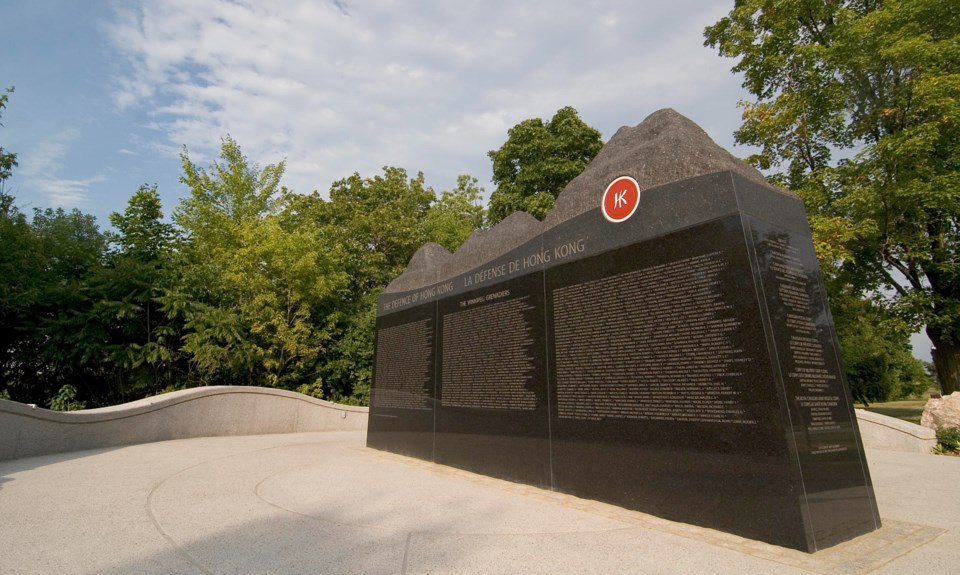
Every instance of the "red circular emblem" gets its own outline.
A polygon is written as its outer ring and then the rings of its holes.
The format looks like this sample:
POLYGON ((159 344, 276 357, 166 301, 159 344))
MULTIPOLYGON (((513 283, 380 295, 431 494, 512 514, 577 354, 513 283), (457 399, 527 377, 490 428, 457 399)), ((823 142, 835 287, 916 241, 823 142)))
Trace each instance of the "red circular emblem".
POLYGON ((634 178, 627 176, 620 176, 610 183, 603 194, 601 206, 604 217, 610 222, 619 223, 631 217, 638 207, 640 191, 639 184, 634 178))

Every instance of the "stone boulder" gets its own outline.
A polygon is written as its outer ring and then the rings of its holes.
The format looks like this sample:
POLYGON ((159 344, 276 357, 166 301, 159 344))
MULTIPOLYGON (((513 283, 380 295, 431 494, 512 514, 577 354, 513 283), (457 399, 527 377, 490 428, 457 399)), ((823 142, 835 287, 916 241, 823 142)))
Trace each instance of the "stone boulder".
POLYGON ((940 426, 951 428, 960 428, 960 390, 947 396, 940 398, 933 398, 929 399, 924 408, 921 420, 921 425, 928 428, 936 430, 940 426))

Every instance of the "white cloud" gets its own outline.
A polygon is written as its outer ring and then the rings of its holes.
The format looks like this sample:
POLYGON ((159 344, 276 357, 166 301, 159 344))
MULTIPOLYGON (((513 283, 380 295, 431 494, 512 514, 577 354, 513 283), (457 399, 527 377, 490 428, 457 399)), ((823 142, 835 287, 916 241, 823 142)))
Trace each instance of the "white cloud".
POLYGON ((71 144, 82 136, 79 130, 71 128, 62 131, 39 142, 39 144, 24 153, 20 162, 20 175, 23 176, 27 185, 38 190, 48 201, 50 206, 68 208, 80 208, 87 207, 92 185, 106 181, 106 176, 100 175, 80 179, 59 177, 59 173, 63 168, 63 158, 69 153, 71 144))
POLYGON ((97 176, 86 179, 68 179, 52 177, 48 178, 39 178, 28 181, 35 186, 45 194, 52 206, 67 208, 80 208, 87 207, 89 203, 89 196, 93 185, 108 180, 103 176, 97 176))
POLYGON ((221 137, 230 133, 251 159, 262 164, 287 158, 286 185, 296 191, 327 190, 332 182, 350 174, 374 175, 385 164, 426 172, 428 184, 441 189, 454 186, 456 175, 466 172, 488 180, 491 168, 485 152, 502 144, 508 128, 527 117, 550 117, 560 107, 573 104, 586 122, 597 127, 609 138, 622 124, 635 124, 660 107, 672 106, 701 124, 724 145, 739 121, 734 104, 741 96, 728 62, 702 46, 702 28, 718 19, 725 10, 708 0, 678 0, 672 3, 600 2, 446 2, 438 0, 414 3, 281 0, 269 3, 247 3, 212 0, 168 0, 137 3, 119 13, 111 28, 112 40, 132 64, 130 73, 117 81, 115 99, 119 107, 142 106, 150 110, 173 150, 186 143, 193 159, 214 156, 221 137))
POLYGON ((23 175, 30 177, 39 177, 59 170, 62 166, 62 159, 66 152, 69 144, 80 136, 79 130, 72 128, 62 131, 42 141, 28 153, 21 168, 23 175))

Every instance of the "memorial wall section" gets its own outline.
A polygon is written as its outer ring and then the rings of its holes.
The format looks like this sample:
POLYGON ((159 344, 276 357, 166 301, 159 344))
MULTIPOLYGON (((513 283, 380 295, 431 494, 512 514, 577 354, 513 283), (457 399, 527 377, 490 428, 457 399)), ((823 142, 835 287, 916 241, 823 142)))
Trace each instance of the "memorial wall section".
POLYGON ((384 294, 379 301, 374 379, 367 444, 373 447, 615 504, 664 517, 812 552, 878 528, 880 521, 803 206, 798 198, 730 172, 720 172, 641 191, 633 214, 615 223, 598 207, 545 230, 523 244, 467 272, 448 278, 440 270, 432 281, 412 290, 384 294))

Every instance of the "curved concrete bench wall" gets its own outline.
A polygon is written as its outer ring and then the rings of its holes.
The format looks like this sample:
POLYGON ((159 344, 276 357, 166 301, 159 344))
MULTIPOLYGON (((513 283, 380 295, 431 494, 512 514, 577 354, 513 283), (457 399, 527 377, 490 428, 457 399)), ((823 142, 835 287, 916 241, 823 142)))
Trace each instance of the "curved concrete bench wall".
POLYGON ((932 449, 937 443, 936 434, 933 430, 895 418, 878 414, 861 409, 855 409, 863 443, 866 448, 906 452, 930 454, 932 449))
POLYGON ((292 392, 270 388, 235 386, 214 386, 177 391, 117 406, 72 412, 54 412, 11 401, 0 400, 0 461, 38 455, 154 442, 175 439, 210 436, 247 435, 342 430, 362 430, 367 428, 368 408, 335 404, 292 392))
MULTIPOLYGON (((0 461, 40 455, 203 436, 247 435, 342 430, 363 430, 367 428, 368 408, 341 405, 278 389, 240 386, 214 386, 179 391, 148 398, 118 406, 74 412, 56 412, 0 399, 0 461)), ((937 442, 934 430, 857 408, 856 413, 864 446, 868 448, 929 454, 937 442)))

